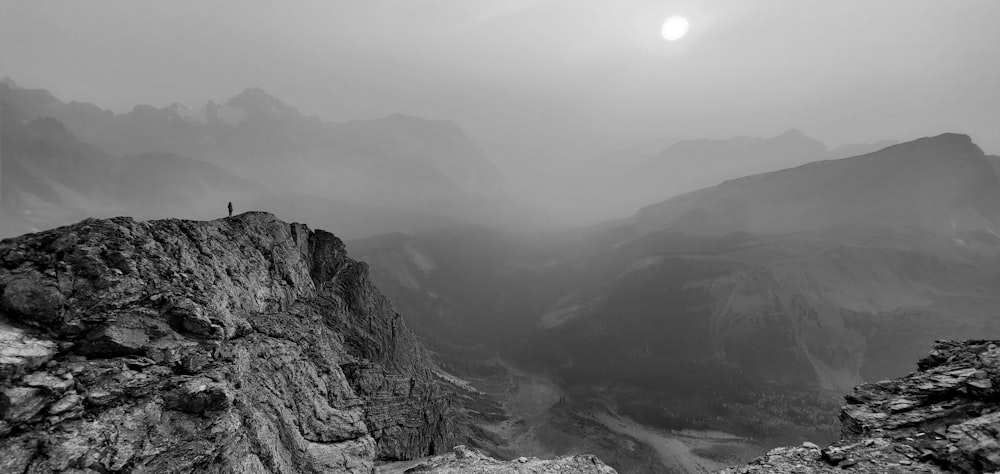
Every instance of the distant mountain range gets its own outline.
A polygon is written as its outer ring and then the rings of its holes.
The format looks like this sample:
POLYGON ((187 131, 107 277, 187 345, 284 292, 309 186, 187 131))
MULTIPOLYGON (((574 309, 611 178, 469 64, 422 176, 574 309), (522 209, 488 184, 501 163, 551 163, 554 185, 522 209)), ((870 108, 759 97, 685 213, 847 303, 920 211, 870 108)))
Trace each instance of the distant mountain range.
POLYGON ((334 215, 345 236, 358 236, 457 220, 500 222, 530 214, 505 199, 503 179, 484 154, 454 122, 395 115, 375 120, 333 123, 306 116, 259 89, 248 89, 221 105, 211 102, 197 111, 176 103, 162 108, 141 105, 121 115, 88 103, 61 101, 45 90, 23 88, 7 77, 0 82, 0 98, 5 116, 3 150, 10 171, 4 173, 5 214, 21 228, 46 227, 46 223, 68 223, 71 217, 127 213, 143 217, 175 215, 170 209, 182 209, 181 216, 198 217, 218 212, 229 200, 238 200, 237 209, 271 205, 297 210, 286 203, 299 195, 315 221, 326 225, 334 215))
POLYGON ((9 235, 66 223, 88 217, 128 214, 143 217, 162 215, 182 215, 193 217, 217 215, 228 200, 237 200, 262 191, 263 187, 255 182, 235 176, 211 164, 167 153, 151 153, 118 157, 81 141, 59 121, 53 117, 26 118, 4 101, 0 113, 0 145, 3 159, 0 172, 3 207, 3 228, 0 234, 9 235))
POLYGON ((856 243, 874 243, 887 232, 906 233, 909 241, 921 233, 944 237, 950 247, 966 248, 984 241, 992 250, 998 237, 996 217, 1000 214, 1000 185, 992 161, 965 135, 945 134, 889 147, 876 153, 845 159, 820 161, 785 170, 740 178, 644 208, 627 222, 634 232, 633 238, 666 229, 697 235, 715 235, 737 232, 765 235, 808 232, 818 239, 848 239, 856 243))
POLYGON ((885 140, 872 143, 845 145, 830 149, 821 141, 808 136, 799 130, 792 129, 771 138, 739 137, 724 139, 697 139, 681 140, 655 153, 648 153, 633 149, 624 149, 602 154, 583 161, 573 170, 569 171, 574 179, 587 184, 580 189, 602 189, 601 199, 590 200, 591 195, 581 196, 576 199, 593 207, 591 211, 609 220, 628 213, 639 207, 691 191, 716 185, 724 181, 755 174, 779 170, 817 161, 861 155, 877 151, 897 143, 893 140, 885 140))
POLYGON ((819 160, 844 158, 873 152, 898 143, 891 139, 868 144, 854 144, 841 146, 831 150, 821 141, 810 137, 795 128, 785 132, 770 138, 737 137, 719 140, 707 139, 681 140, 640 163, 637 169, 645 176, 675 176, 683 179, 685 191, 713 185, 726 180, 764 172, 780 170, 819 160))
POLYGON ((142 104, 125 114, 115 114, 91 104, 60 101, 46 91, 12 87, 9 79, 1 91, 9 104, 27 118, 52 117, 62 122, 82 140, 114 154, 171 153, 207 161, 278 188, 292 188, 325 197, 346 199, 380 205, 399 204, 405 194, 407 203, 446 198, 456 191, 486 196, 501 187, 501 178, 482 150, 470 140, 454 122, 430 120, 400 115, 365 121, 333 123, 306 116, 260 89, 248 89, 220 105, 212 101, 196 111, 176 103, 160 109, 142 104))
POLYGON ((706 181, 711 185, 725 179, 785 168, 826 158, 827 154, 826 146, 818 140, 809 137, 797 130, 791 130, 771 138, 757 138, 739 137, 723 140, 700 139, 679 141, 646 161, 640 167, 644 174, 654 174, 673 173, 684 179, 688 186, 697 186, 706 181))

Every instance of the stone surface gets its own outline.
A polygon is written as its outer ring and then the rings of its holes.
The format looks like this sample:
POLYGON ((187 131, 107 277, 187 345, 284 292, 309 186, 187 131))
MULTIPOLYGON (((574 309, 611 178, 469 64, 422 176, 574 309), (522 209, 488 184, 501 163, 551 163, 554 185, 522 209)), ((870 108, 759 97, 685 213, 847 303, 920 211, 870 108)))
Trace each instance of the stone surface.
POLYGON ((12 378, 18 377, 45 364, 55 355, 57 346, 54 342, 36 338, 26 334, 23 330, 8 325, 0 321, 0 383, 5 383, 12 378))
POLYGON ((347 258, 343 243, 331 234, 280 221, 270 214, 250 213, 208 222, 172 220, 137 222, 131 219, 87 220, 72 226, 0 241, 0 472, 372 472, 376 460, 400 460, 432 455, 452 447, 448 400, 434 378, 424 351, 369 278, 367 266, 347 258))
POLYGON ((720 471, 725 474, 839 472, 846 470, 865 473, 944 472, 976 473, 1000 471, 1000 341, 939 341, 929 355, 918 363, 918 371, 904 377, 860 385, 846 398, 847 404, 841 409, 842 439, 819 451, 811 443, 795 448, 778 448, 744 466, 739 466, 720 471))
POLYGON ((613 474, 617 472, 592 455, 578 455, 549 460, 521 457, 511 461, 502 461, 488 457, 477 451, 460 445, 455 447, 451 453, 422 460, 418 462, 388 464, 379 466, 376 472, 380 474, 413 474, 417 473, 440 474, 599 474, 613 474))

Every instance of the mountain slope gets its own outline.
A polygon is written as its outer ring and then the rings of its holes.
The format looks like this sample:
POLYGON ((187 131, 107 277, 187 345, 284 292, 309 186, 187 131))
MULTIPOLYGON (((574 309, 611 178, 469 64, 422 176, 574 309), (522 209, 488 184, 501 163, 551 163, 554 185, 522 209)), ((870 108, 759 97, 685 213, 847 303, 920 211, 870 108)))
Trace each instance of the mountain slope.
POLYGON ((872 229, 904 231, 909 229, 974 241, 991 233, 1000 212, 1000 187, 996 173, 983 152, 965 135, 947 134, 894 146, 875 153, 847 159, 818 162, 786 170, 734 180, 642 209, 631 221, 634 236, 669 228, 676 231, 694 234, 715 234, 729 232, 748 232, 758 234, 777 234, 793 232, 846 233, 852 228, 863 228, 869 237, 872 229))
POLYGON ((7 96, 0 96, 0 108, 2 112, 0 132, 0 152, 3 156, 0 173, 3 209, 14 224, 0 228, 0 236, 9 236, 34 228, 48 228, 88 217, 128 214, 139 216, 180 215, 186 217, 201 217, 219 215, 227 202, 262 193, 265 189, 260 184, 233 175, 211 164, 167 153, 148 154, 119 158, 80 140, 57 119, 50 117, 30 119, 22 115, 10 103, 7 96))
POLYGON ((829 151, 824 143, 797 130, 793 129, 772 137, 764 138, 740 136, 726 139, 692 139, 680 140, 657 152, 649 153, 628 149, 602 154, 575 164, 573 168, 561 171, 574 181, 587 183, 578 189, 580 195, 567 197, 557 195, 550 198, 564 200, 573 207, 584 203, 589 214, 578 210, 568 210, 591 218, 613 219, 646 205, 744 176, 775 171, 817 161, 855 156, 880 150, 896 143, 888 140, 874 143, 845 145, 829 151), (598 199, 593 199, 592 190, 596 187, 603 190, 598 199))
POLYGON ((826 146, 818 140, 809 137, 797 130, 789 130, 777 136, 765 139, 759 138, 738 137, 726 140, 682 140, 672 145, 647 161, 642 168, 644 172, 662 175, 666 172, 681 173, 690 186, 707 186, 726 179, 795 166, 828 157, 826 146))
POLYGON ((860 157, 812 163, 796 168, 738 179, 649 206, 593 240, 590 249, 580 257, 602 283, 564 298, 551 312, 558 315, 532 345, 538 358, 570 360, 576 378, 622 376, 621 364, 644 368, 668 378, 671 363, 701 361, 746 372, 775 383, 840 391, 868 378, 896 374, 916 350, 936 337, 970 337, 997 332, 998 326, 990 308, 1000 303, 992 289, 1000 247, 1000 181, 989 160, 966 136, 948 134, 898 145, 860 157), (599 356, 588 348, 600 345, 599 356))
POLYGON ((30 199, 36 199, 52 205, 66 205, 72 196, 90 194, 97 189, 107 190, 112 187, 113 176, 119 160, 99 149, 79 141, 58 120, 51 118, 28 120, 3 107, 2 126, 0 138, 3 149, 3 200, 6 206, 14 206, 30 199))
POLYGON ((70 227, 0 241, 0 327, 4 356, 0 361, 0 428, 3 471, 150 470, 161 472, 371 472, 375 459, 404 459, 441 452, 451 446, 447 402, 420 347, 403 322, 369 279, 367 266, 347 258, 342 242, 331 234, 281 222, 269 214, 252 213, 210 222, 172 220, 140 222, 125 218, 86 221, 70 227))

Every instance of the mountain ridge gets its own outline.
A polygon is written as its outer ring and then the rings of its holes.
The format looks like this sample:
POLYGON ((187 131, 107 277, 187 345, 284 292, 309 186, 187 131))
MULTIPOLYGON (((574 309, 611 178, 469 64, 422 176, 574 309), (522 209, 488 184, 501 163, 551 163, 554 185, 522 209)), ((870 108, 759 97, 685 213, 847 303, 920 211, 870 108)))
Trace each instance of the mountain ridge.
POLYGON ((181 214, 191 217, 217 214, 220 204, 262 191, 264 187, 258 183, 235 176, 212 164, 167 153, 151 153, 119 157, 81 140, 60 121, 50 116, 32 119, 21 116, 15 108, 3 107, 2 113, 4 125, 1 131, 3 160, 2 188, 3 212, 18 216, 23 224, 16 222, 0 230, 0 236, 7 236, 16 231, 26 232, 31 228, 63 224, 83 218, 127 213, 139 216, 181 214), (215 212, 206 212, 206 208, 215 208, 215 212))
MULTIPOLYGON (((173 198, 173 203, 149 202, 153 209, 137 208, 136 202, 110 204, 74 189, 72 199, 58 188, 47 192, 49 196, 65 195, 59 201, 73 203, 68 209, 33 200, 28 205, 3 211, 4 236, 72 222, 80 219, 126 213, 145 218, 173 216, 208 219, 229 201, 237 202, 237 209, 271 209, 293 217, 309 214, 308 218, 325 226, 346 224, 349 237, 369 236, 384 231, 406 231, 452 222, 498 222, 530 226, 538 217, 506 193, 503 179, 484 151, 453 121, 396 115, 379 119, 337 123, 306 116, 259 88, 249 88, 220 105, 212 100, 200 111, 175 103, 161 108, 142 105, 120 114, 86 103, 61 101, 46 90, 12 87, 10 80, 0 86, 4 114, 10 123, 42 119, 59 120, 82 146, 98 148, 111 161, 123 162, 123 157, 174 156, 174 175, 187 174, 189 183, 175 179, 173 189, 158 189, 173 198), (213 188, 202 176, 219 176, 201 162, 222 169, 234 176, 213 188), (239 181, 249 185, 236 189, 224 184, 239 181), (332 215, 315 212, 321 208, 333 209, 332 215), (181 190, 199 190, 207 192, 185 195, 181 190)), ((45 188, 51 176, 35 176, 30 181, 45 188)), ((3 128, 6 136, 18 134, 14 125, 3 128)), ((72 156, 57 157, 74 169, 72 156)), ((15 140, 7 140, 3 143, 6 153, 15 140)), ((152 177, 140 174, 141 181, 149 183, 152 177)))
MULTIPOLYGON (((29 119, 51 116, 61 121, 83 141, 119 156, 166 152, 210 162, 235 171, 239 175, 278 186, 304 188, 320 196, 341 198, 363 196, 371 203, 384 204, 368 190, 374 178, 396 183, 386 188, 403 188, 411 192, 411 202, 417 196, 434 199, 433 191, 445 185, 470 196, 492 196, 501 188, 502 178, 485 153, 453 121, 425 119, 396 115, 370 120, 331 122, 307 116, 259 88, 248 88, 219 105, 212 101, 200 109, 193 110, 174 104, 159 108, 140 104, 127 113, 115 113, 87 103, 64 103, 45 89, 14 88, 2 83, 0 94, 10 106, 29 119), (440 184, 418 187, 402 179, 407 172, 417 180, 439 180, 440 184), (359 186, 357 180, 364 180, 368 186, 359 186), (310 172, 296 174, 307 166, 310 172), (302 175, 310 177, 302 183, 302 175)), ((397 205, 412 203, 397 196, 391 202, 397 205)))
POLYGON ((131 219, 87 220, 75 225, 0 241, 0 336, 4 342, 0 368, 0 451, 7 454, 0 463, 5 471, 93 469, 224 472, 372 472, 375 460, 406 459, 445 451, 452 445, 448 402, 422 348, 369 278, 367 265, 348 259, 343 243, 332 234, 282 222, 267 213, 248 213, 208 222, 173 220, 138 222, 131 219))
POLYGON ((832 225, 857 224, 850 220, 870 221, 874 224, 917 225, 942 234, 947 233, 940 223, 928 222, 951 209, 942 206, 956 205, 956 226, 967 232, 986 231, 996 226, 992 222, 1000 213, 997 174, 985 154, 966 134, 944 134, 895 145, 876 152, 854 157, 813 162, 782 170, 738 178, 645 207, 622 223, 634 226, 634 236, 670 228, 685 232, 731 232, 746 231, 758 234, 821 230, 832 225), (838 208, 830 204, 850 202, 855 204, 838 208), (973 189, 961 189, 968 183, 974 184, 973 189), (967 211, 984 215, 962 215, 967 211), (981 188, 986 195, 975 194, 981 188), (865 212, 876 213, 866 217, 865 212))

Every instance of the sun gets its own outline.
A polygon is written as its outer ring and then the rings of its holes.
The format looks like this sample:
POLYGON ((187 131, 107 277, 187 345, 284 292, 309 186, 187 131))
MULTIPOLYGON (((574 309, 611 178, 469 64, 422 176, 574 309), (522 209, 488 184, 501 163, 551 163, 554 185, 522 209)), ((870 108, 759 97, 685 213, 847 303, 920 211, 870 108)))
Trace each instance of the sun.
POLYGON ((689 29, 689 23, 686 17, 680 16, 672 16, 665 21, 661 29, 661 33, 663 38, 668 41, 675 41, 679 40, 685 36, 689 29))

